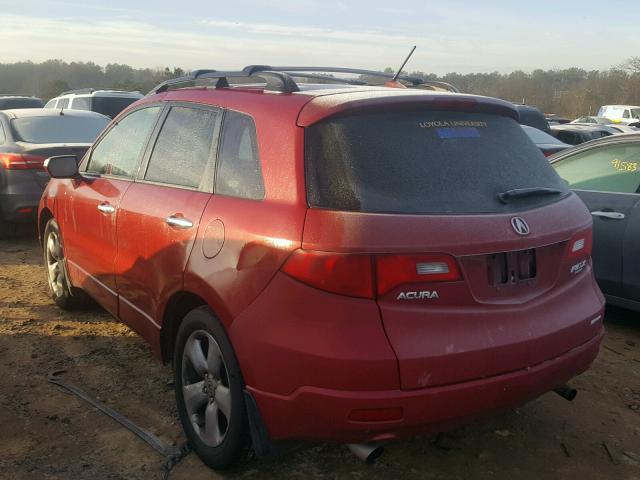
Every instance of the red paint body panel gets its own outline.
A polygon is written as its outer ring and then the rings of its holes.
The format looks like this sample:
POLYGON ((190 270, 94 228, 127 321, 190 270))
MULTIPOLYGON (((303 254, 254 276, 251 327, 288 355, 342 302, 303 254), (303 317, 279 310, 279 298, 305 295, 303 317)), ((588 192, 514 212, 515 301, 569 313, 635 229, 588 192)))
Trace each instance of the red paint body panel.
POLYGON ((589 342, 576 348, 562 356, 524 370, 520 370, 502 375, 453 385, 415 390, 359 391, 320 389, 313 387, 303 387, 288 396, 275 395, 249 388, 258 404, 269 431, 274 439, 298 438, 329 441, 358 442, 395 439, 414 435, 438 432, 483 415, 513 407, 531 400, 585 371, 597 356, 604 331, 601 327, 596 336, 589 342), (349 413, 356 408, 377 408, 402 407, 404 414, 403 420, 392 422, 353 422, 348 419, 349 413))
POLYGON ((120 318, 149 341, 157 340, 162 321, 155 320, 162 318, 167 300, 174 293, 183 289, 183 275, 195 238, 201 215, 211 195, 207 193, 158 185, 136 182, 129 188, 121 202, 117 212, 118 247, 114 273, 119 298, 120 318), (171 216, 180 216, 191 221, 194 226, 185 230, 167 225, 166 219, 171 216))
POLYGON ((117 240, 116 233, 116 213, 103 213, 97 210, 100 204, 108 204, 117 209, 126 191, 131 185, 131 181, 112 178, 100 178, 84 177, 79 179, 65 180, 61 187, 64 201, 60 203, 58 214, 59 225, 64 239, 69 273, 73 284, 85 290, 113 315, 118 316, 117 290, 114 271, 117 240))
POLYGON ((347 297, 320 291, 292 279, 283 273, 278 273, 258 299, 236 318, 229 332, 242 368, 246 384, 261 391, 287 396, 302 386, 346 390, 399 389, 397 361, 386 337, 378 309, 374 301, 347 297))

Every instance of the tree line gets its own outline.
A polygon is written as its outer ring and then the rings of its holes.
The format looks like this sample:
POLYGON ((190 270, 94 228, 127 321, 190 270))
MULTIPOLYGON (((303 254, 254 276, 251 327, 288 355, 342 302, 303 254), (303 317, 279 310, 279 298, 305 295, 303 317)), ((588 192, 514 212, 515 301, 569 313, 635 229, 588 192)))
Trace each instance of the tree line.
POLYGON ((49 60, 41 63, 27 62, 7 63, 0 64, 0 94, 16 94, 33 95, 41 98, 46 101, 68 90, 82 88, 111 89, 147 92, 156 85, 168 79, 183 75, 184 71, 180 68, 166 69, 135 68, 122 64, 109 64, 103 67, 92 62, 67 62, 60 60, 49 60))
MULTIPOLYGON (((558 114, 571 118, 588 114, 596 114, 599 106, 606 104, 625 104, 640 105, 640 57, 634 57, 621 64, 604 71, 575 68, 547 70, 538 69, 531 72, 517 71, 510 73, 450 73, 440 76, 420 71, 409 73, 425 79, 443 81, 453 84, 462 92, 496 97, 518 103, 525 103, 536 106, 545 112, 558 114)), ((135 68, 122 64, 109 64, 103 67, 92 62, 67 62, 60 60, 49 60, 41 63, 23 62, 0 64, 0 93, 14 93, 38 96, 45 101, 67 90, 87 87, 107 89, 135 90, 145 93, 162 81, 185 74, 181 68, 135 68)))

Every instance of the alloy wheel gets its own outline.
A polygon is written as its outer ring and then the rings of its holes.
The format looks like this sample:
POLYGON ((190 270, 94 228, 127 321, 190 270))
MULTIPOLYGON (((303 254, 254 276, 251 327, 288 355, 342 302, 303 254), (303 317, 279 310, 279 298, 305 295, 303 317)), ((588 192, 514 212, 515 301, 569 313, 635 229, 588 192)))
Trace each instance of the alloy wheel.
POLYGON ((48 273, 48 280, 51 290, 56 297, 60 297, 64 292, 64 271, 62 263, 63 257, 58 235, 55 231, 51 231, 47 237, 46 244, 46 257, 48 273))
POLYGON ((195 433, 206 446, 217 447, 224 441, 228 430, 231 416, 231 391, 229 387, 229 375, 219 345, 210 333, 204 330, 195 330, 186 341, 182 357, 182 392, 188 416, 195 433))

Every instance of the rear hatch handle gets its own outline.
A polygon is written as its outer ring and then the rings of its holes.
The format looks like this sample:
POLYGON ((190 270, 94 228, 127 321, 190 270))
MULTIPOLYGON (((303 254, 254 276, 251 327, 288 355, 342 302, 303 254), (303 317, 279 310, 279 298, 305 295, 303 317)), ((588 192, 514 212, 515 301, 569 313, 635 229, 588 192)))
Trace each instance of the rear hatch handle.
POLYGON ((594 211, 590 214, 597 217, 601 217, 616 220, 621 220, 625 219, 625 214, 623 213, 611 211, 594 211))

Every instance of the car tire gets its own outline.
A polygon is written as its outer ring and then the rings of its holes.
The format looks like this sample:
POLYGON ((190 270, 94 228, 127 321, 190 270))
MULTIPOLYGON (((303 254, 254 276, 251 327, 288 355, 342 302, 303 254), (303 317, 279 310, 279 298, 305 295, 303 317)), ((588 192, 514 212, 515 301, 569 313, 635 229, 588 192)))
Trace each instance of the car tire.
POLYGON ((225 330, 213 313, 208 307, 199 307, 188 313, 183 320, 177 334, 173 360, 175 393, 179 416, 184 430, 192 448, 205 464, 214 469, 222 469, 235 463, 248 452, 249 442, 248 424, 243 395, 244 384, 238 362, 225 330))
POLYGON ((55 219, 50 219, 46 225, 43 238, 43 251, 44 263, 47 270, 47 283, 50 296, 59 307, 68 310, 72 310, 85 306, 87 302, 87 297, 84 291, 70 286, 67 276, 63 246, 59 228, 55 219))

